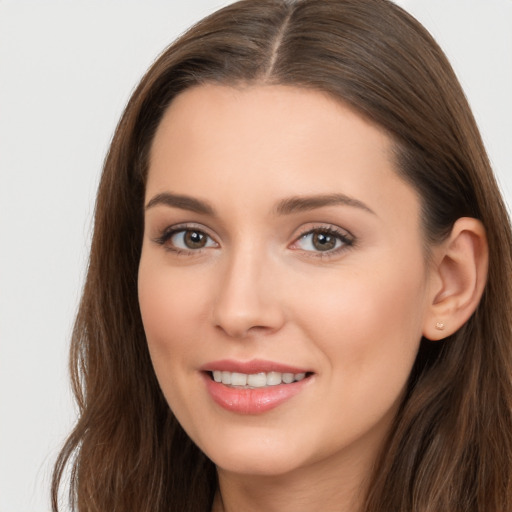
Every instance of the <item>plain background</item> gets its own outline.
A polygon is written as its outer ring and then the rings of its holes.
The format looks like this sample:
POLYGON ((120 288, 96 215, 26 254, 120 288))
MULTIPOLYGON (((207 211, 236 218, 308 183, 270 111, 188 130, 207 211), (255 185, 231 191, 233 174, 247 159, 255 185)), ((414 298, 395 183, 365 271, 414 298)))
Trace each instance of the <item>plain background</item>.
MULTIPOLYGON (((0 441, 0 512, 45 512, 49 510, 48 490, 52 463, 75 417, 67 375, 67 348, 87 262, 95 194, 102 162, 121 111, 143 72, 166 45, 198 19, 228 2, 219 0, 144 0, 47 1, 0 0, 0 441)), ((464 87, 474 111, 507 202, 512 205, 512 0, 399 0, 402 5, 426 25, 446 51, 464 87)))

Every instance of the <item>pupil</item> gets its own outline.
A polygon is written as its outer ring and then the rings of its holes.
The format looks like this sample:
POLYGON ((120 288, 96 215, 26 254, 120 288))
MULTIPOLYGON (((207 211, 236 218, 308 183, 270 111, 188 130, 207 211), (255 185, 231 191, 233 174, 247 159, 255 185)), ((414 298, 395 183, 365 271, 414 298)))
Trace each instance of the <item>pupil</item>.
POLYGON ((206 243, 206 239, 205 235, 199 232, 191 231, 187 231, 185 235, 185 244, 190 248, 196 249, 204 247, 205 243, 206 243))
POLYGON ((334 248, 336 244, 336 240, 334 236, 328 234, 322 233, 315 233, 313 237, 313 244, 315 248, 321 251, 325 251, 330 250, 334 248))

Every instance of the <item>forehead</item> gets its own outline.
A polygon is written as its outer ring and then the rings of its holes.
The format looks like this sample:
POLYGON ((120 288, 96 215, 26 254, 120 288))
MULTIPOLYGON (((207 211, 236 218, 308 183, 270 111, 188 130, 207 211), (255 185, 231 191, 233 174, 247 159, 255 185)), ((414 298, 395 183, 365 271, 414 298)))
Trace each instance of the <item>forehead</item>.
POLYGON ((261 150, 265 140, 277 135, 272 145, 275 149, 286 149, 286 145, 304 138, 319 143, 321 138, 325 145, 332 143, 339 147, 353 145, 359 135, 359 140, 380 148, 390 156, 391 140, 385 130, 365 119, 346 104, 321 91, 296 87, 279 85, 252 85, 236 87, 209 84, 195 87, 186 90, 174 98, 164 115, 153 143, 153 148, 158 145, 159 139, 177 139, 180 135, 194 141, 229 144, 249 140, 254 150, 261 150), (346 138, 346 127, 355 134, 352 138, 346 138))
POLYGON ((176 97, 167 110, 157 131, 151 149, 147 196, 167 190, 222 201, 234 202, 242 196, 247 205, 254 198, 260 202, 293 195, 343 193, 375 206, 371 209, 379 209, 385 203, 392 208, 400 204, 417 209, 418 201, 414 190, 400 178, 396 172, 391 139, 384 130, 368 121, 346 105, 321 92, 293 87, 263 85, 240 88, 216 85, 205 85, 189 89, 176 97))

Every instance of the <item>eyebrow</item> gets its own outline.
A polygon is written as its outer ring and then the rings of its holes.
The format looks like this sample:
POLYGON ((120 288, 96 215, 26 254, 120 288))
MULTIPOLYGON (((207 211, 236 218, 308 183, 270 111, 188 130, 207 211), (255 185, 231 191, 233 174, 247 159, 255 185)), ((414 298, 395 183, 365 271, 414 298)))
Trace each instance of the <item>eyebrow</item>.
POLYGON ((165 192, 166 193, 160 193, 155 196, 146 204, 145 209, 147 210, 158 205, 162 205, 186 210, 201 214, 214 216, 215 212, 212 206, 205 201, 188 196, 169 193, 165 192))
POLYGON ((280 215, 287 215, 298 212, 312 210, 327 206, 338 206, 338 205, 354 207, 368 212, 375 215, 375 212, 362 202, 344 194, 335 193, 333 194, 306 196, 298 196, 285 199, 279 202, 275 208, 275 212, 280 215))
MULTIPOLYGON (((288 215, 299 212, 312 210, 327 206, 345 206, 354 207, 376 215, 367 205, 360 201, 344 194, 335 193, 337 194, 329 194, 305 196, 295 196, 281 200, 277 204, 274 209, 274 213, 278 215, 288 215)), ((214 208, 206 201, 195 198, 189 196, 164 192, 156 195, 146 204, 145 209, 147 210, 156 206, 161 205, 167 206, 189 211, 200 214, 215 216, 216 214, 214 208)))

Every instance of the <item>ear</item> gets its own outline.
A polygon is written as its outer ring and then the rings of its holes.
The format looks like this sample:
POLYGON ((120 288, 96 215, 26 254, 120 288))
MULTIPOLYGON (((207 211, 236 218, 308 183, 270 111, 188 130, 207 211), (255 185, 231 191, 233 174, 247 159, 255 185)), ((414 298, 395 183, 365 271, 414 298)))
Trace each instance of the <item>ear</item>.
POLYGON ((434 340, 444 339, 454 333, 467 322, 476 309, 482 296, 487 278, 488 260, 488 247, 485 229, 479 220, 472 218, 460 218, 456 222, 448 239, 433 249, 432 267, 430 271, 430 281, 427 313, 424 321, 423 334, 427 339, 434 340))

